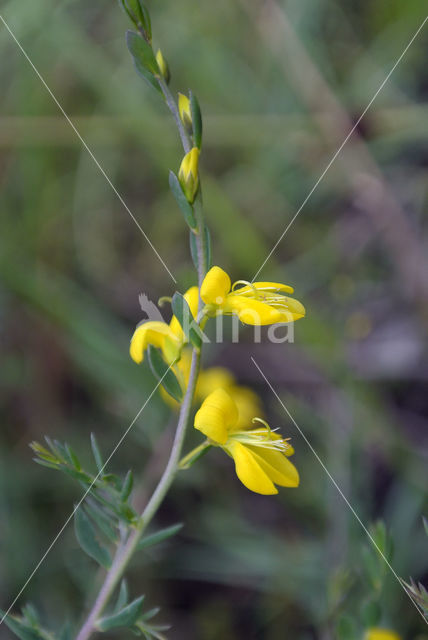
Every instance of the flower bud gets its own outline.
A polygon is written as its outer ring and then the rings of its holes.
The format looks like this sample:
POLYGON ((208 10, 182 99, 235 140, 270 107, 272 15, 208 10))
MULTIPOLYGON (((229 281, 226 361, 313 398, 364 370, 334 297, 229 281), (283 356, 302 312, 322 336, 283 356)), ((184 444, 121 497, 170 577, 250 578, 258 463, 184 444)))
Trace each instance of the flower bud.
POLYGON ((182 122, 190 134, 192 132, 192 121, 191 106, 189 98, 182 93, 178 93, 178 106, 179 110, 180 118, 182 122))
POLYGON ((167 84, 169 84, 170 78, 170 72, 169 67, 160 49, 159 48, 156 54, 156 60, 160 71, 162 76, 167 84))
POLYGON ((198 189, 199 183, 198 172, 199 150, 197 147, 193 147, 184 157, 181 164, 178 175, 178 178, 184 193, 187 199, 190 203, 193 203, 198 189))

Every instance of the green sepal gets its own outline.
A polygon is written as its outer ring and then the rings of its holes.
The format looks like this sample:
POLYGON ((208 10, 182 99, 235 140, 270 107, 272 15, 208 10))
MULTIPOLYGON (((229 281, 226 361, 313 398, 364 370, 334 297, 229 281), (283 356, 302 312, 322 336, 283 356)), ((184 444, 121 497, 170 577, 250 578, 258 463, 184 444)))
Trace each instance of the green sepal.
POLYGON ((145 596, 141 596, 132 602, 119 611, 108 616, 106 616, 98 620, 95 625, 98 630, 103 632, 122 627, 131 627, 136 623, 142 612, 142 604, 145 596))
POLYGON ((184 216, 186 222, 192 230, 197 228, 197 223, 194 215, 193 206, 189 203, 178 179, 174 172, 170 171, 169 176, 169 185, 171 190, 178 205, 184 216))
POLYGON ((137 71, 146 81, 160 93, 162 92, 158 82, 155 77, 155 75, 159 75, 160 73, 152 48, 141 36, 132 31, 128 30, 126 36, 127 47, 133 58, 134 64, 137 71))
POLYGON ((189 306, 186 300, 182 294, 178 292, 175 292, 172 298, 171 304, 174 315, 179 322, 187 339, 195 348, 200 349, 202 342, 202 333, 199 327, 193 323, 194 319, 189 306))
POLYGON ((183 523, 179 523, 162 529, 141 539, 138 545, 138 549, 143 549, 157 544, 164 541, 173 536, 177 534, 183 527, 183 523))
POLYGON ((195 95, 189 90, 190 105, 191 109, 192 121, 192 125, 193 139, 194 145, 201 149, 202 139, 202 118, 199 103, 195 95))
POLYGON ((109 551, 98 541, 95 529, 88 515, 81 508, 77 508, 74 515, 74 521, 76 537, 82 549, 99 564, 105 568, 110 568, 111 564, 111 557, 109 551))
POLYGON ((173 397, 177 402, 181 403, 183 395, 181 387, 173 371, 168 366, 163 359, 160 351, 151 345, 148 347, 148 360, 151 369, 158 381, 162 380, 161 384, 167 393, 173 397))

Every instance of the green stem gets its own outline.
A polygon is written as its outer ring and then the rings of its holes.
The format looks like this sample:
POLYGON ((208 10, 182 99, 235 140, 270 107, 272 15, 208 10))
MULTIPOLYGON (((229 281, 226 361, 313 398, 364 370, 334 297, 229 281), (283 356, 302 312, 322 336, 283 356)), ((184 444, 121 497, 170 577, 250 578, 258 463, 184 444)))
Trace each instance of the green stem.
POLYGON ((178 108, 175 100, 168 86, 162 77, 157 77, 157 80, 162 91, 166 102, 175 120, 180 136, 185 153, 188 153, 191 149, 192 145, 189 137, 181 120, 178 108))
POLYGON ((107 574, 93 606, 75 640, 87 640, 96 628, 96 622, 102 614, 138 546, 140 540, 146 528, 158 510, 172 483, 179 468, 179 463, 187 426, 189 421, 190 413, 200 365, 200 351, 195 349, 192 355, 191 368, 187 390, 181 408, 174 440, 168 461, 161 478, 149 501, 143 511, 135 528, 122 545, 118 547, 111 567, 107 574))

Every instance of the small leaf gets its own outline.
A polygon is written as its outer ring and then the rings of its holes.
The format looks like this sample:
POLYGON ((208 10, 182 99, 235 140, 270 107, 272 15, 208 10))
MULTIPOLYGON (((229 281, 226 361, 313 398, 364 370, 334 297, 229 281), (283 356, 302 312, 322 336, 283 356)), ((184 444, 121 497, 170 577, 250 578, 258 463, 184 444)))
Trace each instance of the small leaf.
POLYGON ((91 433, 91 445, 92 451, 97 468, 100 473, 102 471, 104 466, 103 461, 99 447, 94 433, 91 433))
POLYGON ((160 530, 143 538, 138 545, 138 549, 142 549, 151 546, 155 545, 166 540, 171 537, 175 535, 182 529, 183 525, 182 523, 178 523, 171 526, 160 530))
POLYGON ((122 627, 131 627, 139 618, 142 612, 142 604, 145 596, 141 596, 119 611, 109 616, 106 616, 97 621, 96 626, 98 630, 103 632, 122 627))
POLYGON ((148 358, 151 369, 153 373, 158 380, 162 380, 162 385, 167 392, 178 402, 180 403, 182 399, 182 389, 175 375, 162 358, 160 351, 152 346, 149 346, 148 351, 148 358))
POLYGON ((197 98, 191 91, 189 93, 192 119, 193 141, 195 145, 200 149, 202 142, 202 120, 200 108, 197 98))
POLYGON ((428 537, 428 522, 427 518, 423 517, 422 520, 423 518, 423 523, 425 531, 428 537))
POLYGON ((176 201, 184 216, 186 222, 191 229, 197 229, 197 223, 194 214, 193 207, 188 201, 185 195, 178 179, 174 172, 170 171, 169 176, 169 185, 172 192, 176 201))
POLYGON ((155 74, 159 74, 159 70, 157 64, 152 48, 144 39, 134 32, 130 31, 127 31, 126 38, 128 48, 133 58, 135 67, 138 73, 153 87, 162 94, 160 86, 154 75, 155 74))
POLYGON ((79 460, 76 454, 75 453, 68 444, 65 444, 65 448, 67 457, 71 465, 75 467, 75 469, 80 471, 82 468, 79 460))
POLYGON ((118 598, 113 611, 114 613, 118 613, 121 610, 127 605, 128 599, 128 591, 127 584, 125 579, 122 579, 119 591, 118 598))
POLYGON ((125 502, 128 499, 133 487, 133 475, 132 470, 129 470, 126 475, 121 491, 121 500, 125 502))
POLYGON ((190 231, 190 249, 192 260, 196 270, 198 270, 198 263, 199 265, 198 256, 197 245, 196 236, 194 232, 190 231))
POLYGON ((189 305, 183 295, 178 292, 175 292, 172 298, 171 306, 175 316, 179 322, 188 341, 191 342, 194 347, 200 348, 202 343, 202 333, 201 331, 194 321, 189 305))
MULTIPOLYGON (((25 622, 21 619, 15 616, 7 615, 4 621, 11 631, 21 640, 49 640, 49 636, 40 629, 34 628, 25 622)), ((0 615, 3 617, 6 613, 0 610, 0 615)))
POLYGON ((110 554, 106 548, 100 544, 97 538, 95 529, 87 514, 80 508, 77 509, 74 515, 75 531, 77 539, 82 549, 99 564, 108 569, 111 565, 111 559, 110 554))
POLYGON ((87 500, 85 507, 81 506, 80 508, 84 508, 87 513, 96 522, 98 527, 110 543, 117 543, 118 536, 109 519, 104 511, 98 507, 97 503, 92 501, 87 500))

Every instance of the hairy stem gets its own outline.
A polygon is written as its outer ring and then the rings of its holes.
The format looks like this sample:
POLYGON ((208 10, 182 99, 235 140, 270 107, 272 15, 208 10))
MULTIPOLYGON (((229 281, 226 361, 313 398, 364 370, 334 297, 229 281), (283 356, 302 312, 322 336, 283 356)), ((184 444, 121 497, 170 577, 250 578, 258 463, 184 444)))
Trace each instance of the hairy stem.
POLYGON ((75 640, 87 640, 96 627, 96 622, 102 614, 138 546, 140 540, 146 528, 158 510, 172 483, 179 468, 179 462, 189 419, 194 393, 199 372, 200 360, 200 351, 195 349, 192 356, 191 370, 187 390, 181 408, 174 440, 168 461, 161 478, 149 501, 143 511, 136 527, 123 544, 118 547, 111 567, 107 574, 93 606, 75 640))

